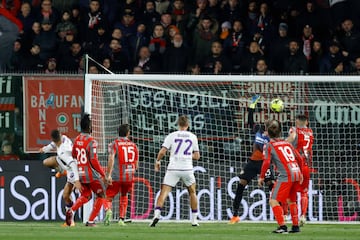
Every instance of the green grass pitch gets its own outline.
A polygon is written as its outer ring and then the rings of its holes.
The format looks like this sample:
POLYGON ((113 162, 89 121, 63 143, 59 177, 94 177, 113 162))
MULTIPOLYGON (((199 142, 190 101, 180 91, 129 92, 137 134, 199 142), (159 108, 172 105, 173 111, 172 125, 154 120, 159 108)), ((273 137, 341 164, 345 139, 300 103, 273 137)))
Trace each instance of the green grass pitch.
POLYGON ((191 240, 189 239, 204 240, 238 239, 247 240, 265 240, 269 239, 274 240, 278 239, 315 240, 327 239, 344 240, 360 239, 360 224, 308 224, 301 228, 301 233, 291 234, 274 234, 270 232, 276 228, 276 223, 256 223, 242 222, 234 225, 230 225, 224 222, 201 223, 200 227, 192 227, 190 223, 184 222, 179 223, 173 222, 161 222, 161 220, 155 228, 148 227, 149 222, 136 222, 130 223, 125 226, 119 226, 113 222, 109 227, 99 223, 97 227, 86 227, 79 222, 75 227, 62 227, 60 222, 0 222, 0 240, 33 240, 51 240, 64 239, 68 240, 87 239, 105 240, 110 239, 124 239, 128 240, 132 239, 143 240, 191 240))

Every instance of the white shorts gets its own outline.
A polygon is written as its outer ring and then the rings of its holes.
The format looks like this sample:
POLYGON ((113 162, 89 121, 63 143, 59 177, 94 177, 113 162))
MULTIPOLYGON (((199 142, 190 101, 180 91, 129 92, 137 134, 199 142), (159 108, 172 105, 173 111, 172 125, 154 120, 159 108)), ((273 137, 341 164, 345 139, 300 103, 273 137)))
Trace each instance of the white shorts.
POLYGON ((196 183, 195 177, 193 171, 194 170, 182 171, 171 171, 167 170, 165 176, 163 180, 163 184, 173 187, 181 180, 185 185, 187 187, 191 186, 192 184, 196 183))

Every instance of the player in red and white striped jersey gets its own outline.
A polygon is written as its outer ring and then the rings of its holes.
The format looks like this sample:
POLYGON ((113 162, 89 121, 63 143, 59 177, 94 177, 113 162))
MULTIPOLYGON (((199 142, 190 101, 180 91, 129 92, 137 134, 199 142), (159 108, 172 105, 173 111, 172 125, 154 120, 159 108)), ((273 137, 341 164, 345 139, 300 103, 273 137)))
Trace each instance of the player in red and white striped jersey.
POLYGON ((119 214, 120 216, 119 225, 124 225, 124 221, 128 204, 128 198, 127 194, 132 190, 136 171, 138 167, 138 149, 135 143, 134 143, 128 138, 130 134, 130 126, 127 124, 122 124, 119 128, 119 137, 109 144, 108 154, 109 152, 107 172, 108 186, 106 192, 106 200, 105 209, 106 213, 104 221, 105 225, 109 225, 112 217, 112 201, 115 196, 120 192, 120 201, 119 214))
POLYGON ((308 205, 308 190, 310 178, 310 169, 312 166, 312 147, 314 142, 314 138, 312 129, 308 127, 308 119, 306 115, 298 115, 296 118, 296 126, 290 129, 288 138, 286 140, 292 144, 301 155, 304 159, 304 166, 302 170, 304 180, 300 187, 301 199, 301 205, 300 226, 304 225, 306 221, 306 216, 308 205))
POLYGON ((69 225, 73 217, 73 213, 85 203, 90 200, 93 192, 96 196, 92 211, 86 224, 86 226, 95 226, 94 220, 105 202, 105 191, 103 182, 105 181, 105 174, 98 160, 97 153, 97 141, 90 135, 91 131, 91 122, 89 114, 84 114, 81 120, 81 132, 75 139, 72 151, 73 158, 77 159, 79 176, 82 187, 81 195, 70 209, 66 212, 66 221, 69 225))
POLYGON ((303 159, 290 143, 280 138, 281 132, 281 126, 280 122, 276 120, 272 120, 268 126, 268 133, 271 141, 265 145, 263 152, 264 159, 260 176, 258 180, 259 185, 262 186, 264 182, 265 174, 271 164, 273 164, 278 176, 276 181, 273 187, 271 196, 269 202, 275 217, 280 227, 273 232, 276 233, 288 233, 287 228, 285 224, 285 220, 283 214, 283 209, 280 204, 287 201, 289 206, 293 224, 291 233, 299 232, 298 211, 296 201, 298 186, 302 183, 303 179, 302 172, 301 172, 303 165, 303 159))

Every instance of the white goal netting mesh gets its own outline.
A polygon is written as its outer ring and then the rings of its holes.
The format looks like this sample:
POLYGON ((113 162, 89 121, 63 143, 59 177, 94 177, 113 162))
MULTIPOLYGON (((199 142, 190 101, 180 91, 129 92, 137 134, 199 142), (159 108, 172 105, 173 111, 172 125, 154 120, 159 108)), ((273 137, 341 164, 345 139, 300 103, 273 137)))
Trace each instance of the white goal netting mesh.
MULTIPOLYGON (((238 175, 248 160, 251 153, 254 136, 253 126, 248 123, 248 108, 252 95, 259 94, 261 98, 255 109, 253 117, 255 124, 261 124, 267 119, 279 119, 283 124, 283 137, 287 136, 287 132, 294 123, 297 114, 305 114, 309 116, 310 126, 313 130, 315 139, 314 146, 312 180, 309 189, 309 198, 308 221, 352 221, 359 220, 360 207, 359 203, 360 199, 359 175, 360 169, 360 81, 354 77, 345 78, 327 77, 286 77, 272 76, 267 78, 255 76, 204 76, 114 75, 86 75, 85 111, 90 112, 93 120, 93 135, 99 143, 101 165, 107 166, 107 146, 117 135, 117 127, 122 123, 129 123, 131 127, 131 138, 138 145, 140 153, 140 164, 134 189, 130 197, 127 218, 136 219, 148 219, 152 217, 154 206, 167 165, 163 164, 160 174, 154 171, 154 162, 165 136, 176 129, 176 121, 179 115, 186 114, 191 120, 190 130, 196 134, 199 139, 201 158, 195 165, 195 172, 199 202, 200 220, 227 220, 231 215, 232 202, 238 181, 238 175), (269 109, 269 102, 276 97, 281 98, 285 104, 285 110, 281 113, 272 113, 269 109)), ((268 189, 258 189, 255 179, 245 191, 240 210, 241 220, 273 220, 268 203, 268 189)), ((168 196, 162 218, 170 220, 189 219, 190 213, 187 190, 179 183, 168 196)), ((115 217, 117 217, 118 202, 114 202, 115 217)))

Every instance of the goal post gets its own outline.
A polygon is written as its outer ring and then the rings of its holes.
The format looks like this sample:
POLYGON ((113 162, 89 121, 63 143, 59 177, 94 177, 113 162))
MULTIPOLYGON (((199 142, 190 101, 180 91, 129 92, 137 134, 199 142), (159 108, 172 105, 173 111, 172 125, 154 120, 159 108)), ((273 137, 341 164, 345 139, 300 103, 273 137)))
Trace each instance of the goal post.
MULTIPOLYGON (((253 126, 249 126, 248 119, 250 99, 256 94, 261 96, 253 115, 254 122, 260 126, 266 119, 277 119, 283 123, 283 138, 294 124, 296 115, 305 114, 309 117, 310 127, 314 130, 313 167, 312 179, 309 189, 308 222, 329 221, 359 221, 360 205, 360 77, 356 76, 259 76, 225 75, 104 75, 85 74, 85 111, 91 114, 93 131, 93 135, 99 143, 99 160, 104 167, 107 163, 107 145, 117 137, 117 127, 123 123, 129 123, 131 127, 131 138, 139 146, 139 168, 133 192, 129 198, 128 219, 150 219, 166 168, 168 155, 159 173, 154 172, 154 162, 165 136, 176 129, 176 121, 179 115, 186 114, 190 120, 190 130, 199 137, 201 159, 194 163, 194 170, 197 181, 197 194, 199 201, 199 219, 204 221, 227 220, 231 217, 231 210, 239 175, 251 153, 254 136, 253 126), (285 108, 281 113, 270 112, 269 102, 276 97, 284 100, 285 108)), ((253 180, 249 185, 240 206, 240 219, 259 221, 273 220, 273 216, 268 204, 269 190, 257 187, 257 181, 253 180)), ((169 195, 165 204, 162 218, 168 220, 183 220, 191 218, 187 190, 179 183, 169 195)), ((117 214, 119 204, 114 202, 114 218, 117 214)))

